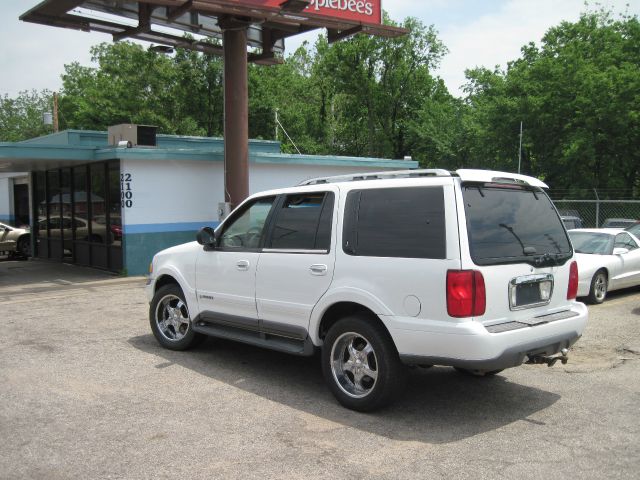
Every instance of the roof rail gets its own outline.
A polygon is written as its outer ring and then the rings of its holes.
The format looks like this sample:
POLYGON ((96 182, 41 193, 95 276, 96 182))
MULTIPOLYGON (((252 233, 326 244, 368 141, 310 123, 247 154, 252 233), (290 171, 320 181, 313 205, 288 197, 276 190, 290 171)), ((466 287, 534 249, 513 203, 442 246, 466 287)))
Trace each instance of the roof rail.
POLYGON ((443 169, 416 169, 414 170, 405 170, 387 171, 352 174, 337 176, 315 178, 301 182, 297 186, 304 186, 355 181, 376 180, 388 179, 407 178, 435 177, 452 176, 451 172, 443 169))

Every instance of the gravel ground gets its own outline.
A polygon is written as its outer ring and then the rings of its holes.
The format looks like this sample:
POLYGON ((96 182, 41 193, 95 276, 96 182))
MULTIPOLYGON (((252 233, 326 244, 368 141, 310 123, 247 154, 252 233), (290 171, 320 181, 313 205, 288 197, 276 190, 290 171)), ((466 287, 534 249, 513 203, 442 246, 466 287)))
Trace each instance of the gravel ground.
POLYGON ((0 303, 5 327, 0 342, 0 436, 5 442, 0 460, 0 479, 116 478, 121 479, 229 479, 412 478, 503 479, 577 478, 584 479, 636 479, 640 468, 640 288, 613 295, 604 305, 590 308, 590 323, 584 336, 573 349, 568 366, 521 366, 491 378, 466 377, 449 368, 414 369, 404 398, 386 410, 372 414, 355 413, 338 406, 324 385, 318 358, 299 358, 220 340, 209 340, 191 352, 161 350, 150 333, 142 278, 116 278, 90 270, 46 263, 0 261, 0 303))

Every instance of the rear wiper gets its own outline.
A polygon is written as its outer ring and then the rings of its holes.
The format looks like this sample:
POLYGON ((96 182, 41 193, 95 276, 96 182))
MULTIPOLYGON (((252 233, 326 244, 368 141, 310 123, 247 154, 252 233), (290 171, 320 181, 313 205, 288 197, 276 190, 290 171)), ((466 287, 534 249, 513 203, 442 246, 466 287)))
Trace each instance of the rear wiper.
POLYGON ((571 257, 571 252, 567 253, 560 253, 556 254, 546 253, 532 258, 534 265, 539 267, 546 266, 557 266, 562 264, 563 262, 571 257))

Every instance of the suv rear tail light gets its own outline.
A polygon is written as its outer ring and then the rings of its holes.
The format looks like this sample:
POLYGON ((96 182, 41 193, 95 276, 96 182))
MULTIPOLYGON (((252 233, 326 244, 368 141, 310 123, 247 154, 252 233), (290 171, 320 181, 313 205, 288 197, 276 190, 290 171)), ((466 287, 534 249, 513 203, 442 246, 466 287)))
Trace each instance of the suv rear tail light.
POLYGON ((570 266, 569 280, 567 294, 567 300, 573 300, 577 297, 579 277, 578 276, 578 269, 577 262, 573 261, 570 266))
POLYGON ((459 318, 476 316, 480 316, 484 314, 486 309, 486 295, 484 279, 482 273, 478 271, 465 270, 459 271, 451 270, 447 272, 447 309, 449 316, 459 318))

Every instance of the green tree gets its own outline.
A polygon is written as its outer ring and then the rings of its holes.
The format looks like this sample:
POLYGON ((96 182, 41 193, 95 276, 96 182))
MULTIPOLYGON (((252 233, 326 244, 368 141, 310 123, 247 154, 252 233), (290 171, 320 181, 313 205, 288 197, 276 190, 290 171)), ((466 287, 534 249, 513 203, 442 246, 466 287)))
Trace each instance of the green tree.
POLYGON ((52 92, 45 90, 40 92, 34 90, 20 92, 15 98, 11 98, 6 94, 0 97, 0 141, 9 142, 16 142, 43 135, 52 132, 52 126, 43 124, 43 113, 48 112, 52 112, 53 103, 52 96, 52 92))
MULTIPOLYGON (((429 102, 439 102, 442 86, 431 74, 447 50, 438 38, 433 26, 427 27, 414 18, 407 18, 401 26, 410 30, 409 34, 392 39, 367 36, 359 36, 329 46, 324 38, 319 41, 316 47, 318 59, 316 73, 321 78, 329 79, 333 86, 325 86, 325 103, 321 104, 322 112, 331 111, 335 121, 327 123, 334 126, 332 133, 333 146, 339 153, 400 158, 408 154, 418 146, 419 136, 415 135, 416 129, 413 122, 420 111, 428 107, 429 102)), ((395 24, 391 20, 385 18, 386 23, 395 24)))
POLYGON ((134 123, 158 125, 163 132, 171 133, 175 132, 175 119, 178 113, 174 94, 175 72, 170 58, 129 42, 121 42, 113 44, 104 43, 91 48, 92 60, 98 63, 98 68, 83 67, 76 63, 65 66, 61 107, 66 125, 76 128, 104 130, 109 125, 121 123, 134 123))
POLYGON ((514 170, 517 163, 519 123, 524 122, 523 172, 543 177, 555 188, 569 189, 592 188, 621 188, 630 196, 638 186, 640 163, 640 69, 640 25, 636 16, 623 16, 616 19, 609 11, 585 12, 576 23, 565 22, 547 31, 539 47, 532 43, 522 48, 522 57, 510 63, 505 72, 480 69, 467 72, 469 81, 467 102, 469 109, 466 127, 472 160, 476 166, 500 166, 514 170))

